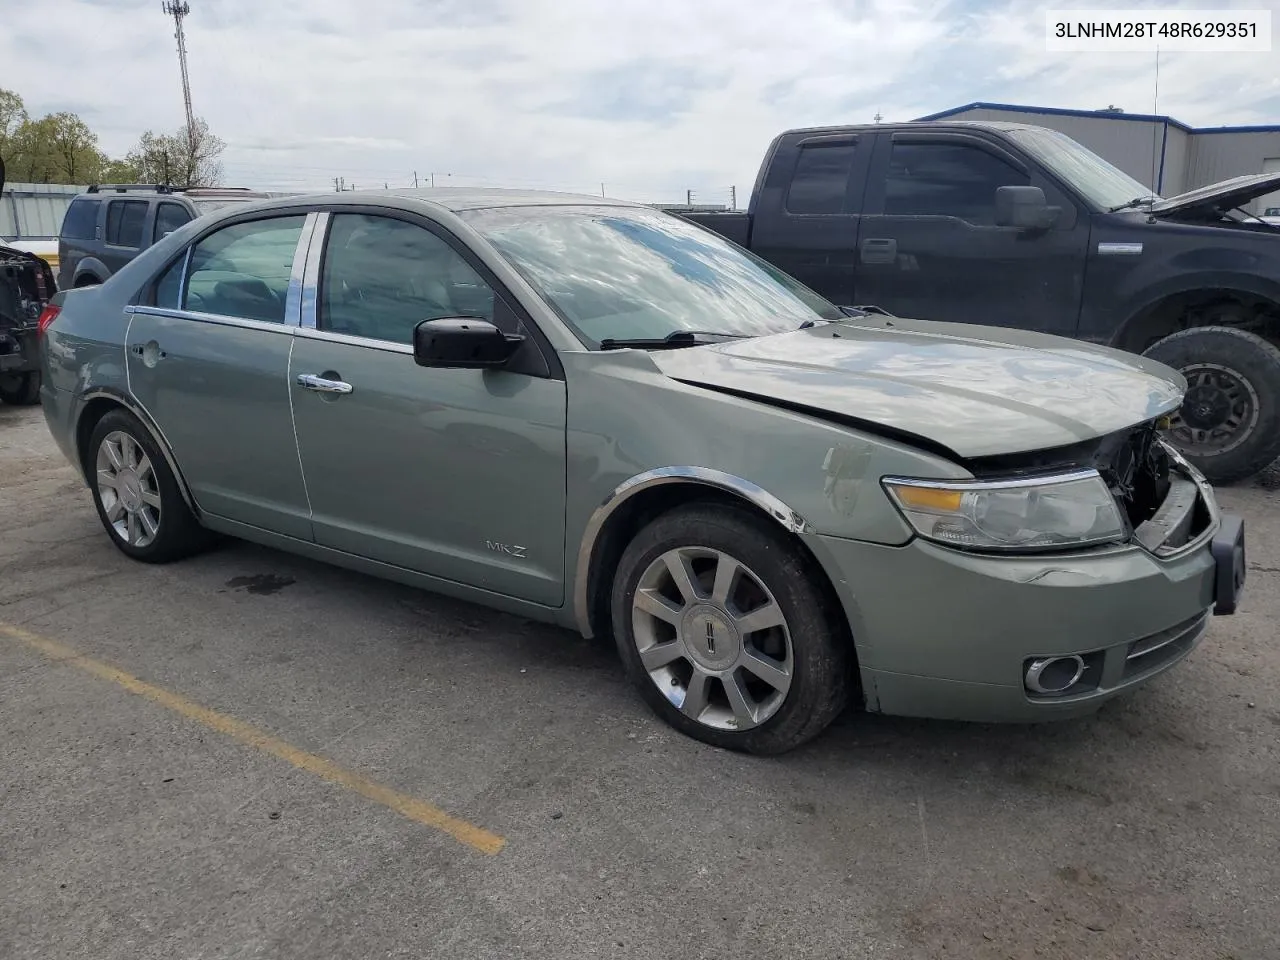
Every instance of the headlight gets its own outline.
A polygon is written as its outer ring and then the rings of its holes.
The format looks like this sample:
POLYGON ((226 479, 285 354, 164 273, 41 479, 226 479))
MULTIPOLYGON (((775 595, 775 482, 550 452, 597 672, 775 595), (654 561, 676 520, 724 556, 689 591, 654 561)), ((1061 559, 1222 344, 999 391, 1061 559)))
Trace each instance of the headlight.
POLYGON ((959 548, 1002 551, 1028 551, 1081 546, 1120 540, 1127 535, 1126 525, 1108 487, 1095 470, 1041 478, 993 482, 933 481, 891 477, 883 479, 886 489, 913 528, 924 538, 959 548))

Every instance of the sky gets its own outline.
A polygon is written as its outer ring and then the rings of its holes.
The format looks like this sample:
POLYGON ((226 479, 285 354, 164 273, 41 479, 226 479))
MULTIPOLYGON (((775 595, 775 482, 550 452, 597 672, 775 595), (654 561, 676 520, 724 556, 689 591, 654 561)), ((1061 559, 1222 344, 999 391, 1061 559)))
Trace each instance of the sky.
MULTIPOLYGON (((1047 53, 1044 10, 1105 4, 933 0, 191 0, 186 32, 194 109, 228 145, 222 159, 227 184, 279 190, 331 189, 334 176, 360 188, 427 183, 562 189, 649 201, 728 202, 732 185, 744 207, 764 150, 776 133, 801 125, 907 120, 977 100, 1086 109, 1116 105, 1131 113, 1161 112, 1196 126, 1280 122, 1280 41, 1271 53, 1162 53, 1156 101, 1154 53, 1047 53)), ((0 0, 0 86, 18 91, 32 114, 71 109, 91 124, 108 155, 123 155, 145 129, 175 130, 185 123, 174 31, 158 0, 0 0)), ((1157 7, 1271 9, 1280 27, 1280 1, 1165 3, 1157 7)))

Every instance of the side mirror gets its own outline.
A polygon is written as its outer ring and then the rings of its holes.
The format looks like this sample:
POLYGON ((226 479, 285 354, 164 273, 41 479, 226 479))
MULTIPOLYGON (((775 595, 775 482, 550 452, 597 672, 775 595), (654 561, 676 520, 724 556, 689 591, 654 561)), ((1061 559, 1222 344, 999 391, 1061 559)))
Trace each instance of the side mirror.
POLYGON ((1011 227, 1027 231, 1048 230, 1057 219, 1061 211, 1059 207, 1048 207, 1043 189, 1033 186, 1000 186, 995 191, 995 225, 1011 227))
POLYGON ((504 333, 488 320, 472 317, 448 317, 420 322, 414 329, 413 350, 415 363, 423 367, 481 369, 502 367, 509 360, 524 341, 523 336, 504 333))

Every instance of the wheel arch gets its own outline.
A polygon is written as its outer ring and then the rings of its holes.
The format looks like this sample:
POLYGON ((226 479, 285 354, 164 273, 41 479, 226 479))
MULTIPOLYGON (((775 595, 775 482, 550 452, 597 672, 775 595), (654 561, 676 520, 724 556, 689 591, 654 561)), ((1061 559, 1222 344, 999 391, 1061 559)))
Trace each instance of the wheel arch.
MULTIPOLYGON (((614 568, 631 537, 645 524, 662 513, 691 502, 709 500, 740 506, 779 525, 820 569, 824 569, 798 535, 812 529, 806 520, 779 498, 750 481, 717 470, 691 466, 670 466, 642 472, 619 484, 589 518, 579 546, 574 582, 573 611, 577 627, 585 638, 595 637, 608 621, 608 583, 602 572, 614 568)), ((834 587, 823 571, 824 587, 834 596, 834 587)))
POLYGON ((82 405, 75 422, 74 435, 76 462, 86 483, 90 485, 93 472, 88 461, 90 436, 104 415, 115 409, 123 409, 135 416, 147 431, 160 450, 177 483, 180 492, 187 506, 198 517, 199 510, 170 446, 162 431, 142 406, 132 399, 114 390, 100 388, 86 393, 82 399, 82 405))
POLYGON ((1126 320, 1118 327, 1110 345, 1131 352, 1140 353, 1155 342, 1180 330, 1213 325, 1232 325, 1258 333, 1273 342, 1280 343, 1280 285, 1261 278, 1213 277, 1183 282, 1172 288, 1151 290, 1129 314, 1126 320), (1244 315, 1241 322, 1223 323, 1218 312, 1226 307, 1235 308, 1244 315))

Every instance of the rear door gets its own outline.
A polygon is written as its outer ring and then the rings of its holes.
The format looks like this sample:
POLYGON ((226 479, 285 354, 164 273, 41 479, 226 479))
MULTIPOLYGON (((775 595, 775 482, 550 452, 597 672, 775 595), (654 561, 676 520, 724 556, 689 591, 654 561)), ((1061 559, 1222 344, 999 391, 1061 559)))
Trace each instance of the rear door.
POLYGON ((150 204, 149 200, 131 199, 112 199, 107 202, 106 224, 99 257, 112 274, 131 261, 146 244, 145 240, 150 204))
POLYGON ((858 303, 877 305, 899 315, 923 319, 1000 325, 1070 336, 1076 334, 1090 226, 1072 200, 1021 156, 995 141, 964 132, 899 132, 882 134, 873 160, 859 242, 855 286, 858 303), (994 225, 996 188, 1009 185, 1040 186, 1049 204, 1062 208, 1056 223, 1049 231, 1029 232, 994 225))
POLYGON ((200 238, 161 275, 144 303, 135 306, 127 334, 128 377, 132 393, 155 421, 169 444, 200 508, 214 515, 300 539, 311 539, 310 515, 295 441, 287 378, 289 357, 299 316, 302 265, 314 215, 288 213, 226 224, 200 238))
POLYGON ((774 154, 753 215, 752 250, 835 303, 845 305, 854 303, 854 271, 862 194, 875 135, 844 133, 805 135, 783 142, 774 154))

